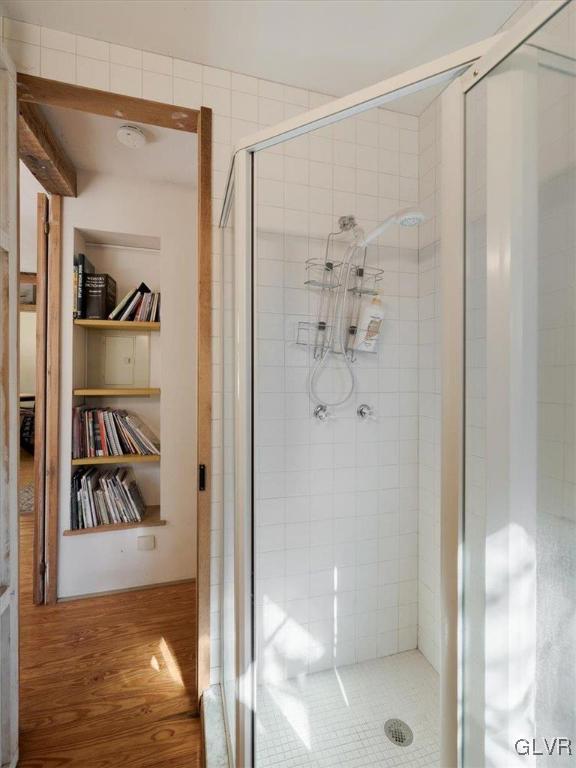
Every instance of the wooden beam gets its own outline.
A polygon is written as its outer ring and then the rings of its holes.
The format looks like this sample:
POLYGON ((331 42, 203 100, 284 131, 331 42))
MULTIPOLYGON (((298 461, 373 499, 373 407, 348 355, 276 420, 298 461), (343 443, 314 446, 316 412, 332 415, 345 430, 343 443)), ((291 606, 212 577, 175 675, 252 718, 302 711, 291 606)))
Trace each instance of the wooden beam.
POLYGON ((184 107, 169 105, 162 103, 64 83, 21 73, 18 73, 18 97, 20 102, 28 102, 72 109, 99 115, 195 133, 197 129, 199 111, 184 107))
POLYGON ((77 186, 75 167, 67 156, 54 134, 40 108, 34 104, 19 101, 18 134, 19 157, 48 193, 76 197, 77 186))
POLYGON ((198 128, 198 214, 197 218, 198 238, 198 375, 197 412, 197 461, 206 467, 206 490, 198 490, 197 499, 197 595, 198 663, 197 670, 199 699, 210 683, 210 567, 211 545, 212 419, 212 112, 209 108, 201 107, 198 128))

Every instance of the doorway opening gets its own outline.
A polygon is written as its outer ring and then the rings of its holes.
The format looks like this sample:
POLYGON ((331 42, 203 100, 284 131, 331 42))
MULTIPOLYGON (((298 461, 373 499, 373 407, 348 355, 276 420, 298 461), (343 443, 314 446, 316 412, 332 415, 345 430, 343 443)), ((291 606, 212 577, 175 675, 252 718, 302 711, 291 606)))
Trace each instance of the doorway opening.
POLYGON ((154 746, 155 735, 170 723, 170 737, 163 747, 165 755, 198 756, 200 745, 198 709, 208 659, 199 662, 203 593, 209 586, 198 550, 206 540, 208 492, 197 498, 196 463, 210 467, 206 439, 210 389, 197 381, 210 361, 210 348, 200 348, 199 338, 210 340, 210 313, 203 312, 201 290, 210 277, 210 110, 187 110, 19 75, 20 223, 22 248, 20 325, 21 459, 20 520, 20 687, 21 761, 50 756, 87 760, 96 751, 117 757, 131 739, 143 755, 154 746), (39 673, 39 655, 48 661, 39 673), (91 682, 87 698, 86 674, 91 682))

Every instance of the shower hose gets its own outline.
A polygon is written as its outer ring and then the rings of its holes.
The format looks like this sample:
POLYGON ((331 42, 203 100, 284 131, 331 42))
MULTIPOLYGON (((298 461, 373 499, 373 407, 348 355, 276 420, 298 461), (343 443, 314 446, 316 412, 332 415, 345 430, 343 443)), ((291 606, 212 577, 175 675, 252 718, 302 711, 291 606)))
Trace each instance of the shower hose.
POLYGON ((347 355, 346 344, 346 337, 349 329, 344 327, 349 284, 351 272, 351 265, 352 257, 357 247, 357 243, 363 234, 360 230, 355 233, 355 242, 351 244, 346 253, 342 266, 343 277, 337 289, 329 340, 324 346, 321 354, 314 364, 309 377, 308 385, 310 398, 317 405, 328 407, 335 407, 345 404, 353 394, 355 387, 355 377, 351 361, 347 355), (344 395, 334 401, 330 401, 324 397, 320 397, 317 390, 318 379, 328 363, 330 354, 341 353, 348 376, 348 387, 344 395))

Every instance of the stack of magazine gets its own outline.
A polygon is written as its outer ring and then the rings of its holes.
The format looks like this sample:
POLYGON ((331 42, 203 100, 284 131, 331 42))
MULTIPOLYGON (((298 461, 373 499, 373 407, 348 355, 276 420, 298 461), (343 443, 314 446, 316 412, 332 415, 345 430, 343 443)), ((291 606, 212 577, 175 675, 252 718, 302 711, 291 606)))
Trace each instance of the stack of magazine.
POLYGON ((112 470, 100 470, 93 467, 79 469, 72 475, 71 488, 71 529, 78 530, 111 524, 130 523, 138 523, 142 521, 146 512, 143 498, 132 471, 128 468, 119 468, 112 470))
POLYGON ((73 407, 72 434, 72 448, 73 458, 85 458, 130 455, 160 455, 160 444, 158 438, 137 416, 126 411, 110 408, 94 408, 83 406, 73 407))

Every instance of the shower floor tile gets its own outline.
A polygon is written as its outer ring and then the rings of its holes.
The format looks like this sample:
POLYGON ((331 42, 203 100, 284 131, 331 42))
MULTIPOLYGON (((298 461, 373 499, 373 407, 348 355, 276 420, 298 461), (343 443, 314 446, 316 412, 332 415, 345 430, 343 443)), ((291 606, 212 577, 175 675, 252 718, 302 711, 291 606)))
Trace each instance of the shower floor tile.
POLYGON ((261 685, 258 689, 258 716, 256 738, 257 768, 393 768, 397 766, 415 768, 439 768, 439 719, 438 674, 419 651, 410 651, 386 657, 309 675, 274 685, 261 685), (398 746, 389 741, 384 732, 384 723, 391 718, 400 718, 410 726, 414 734, 413 744, 407 746, 398 746))

